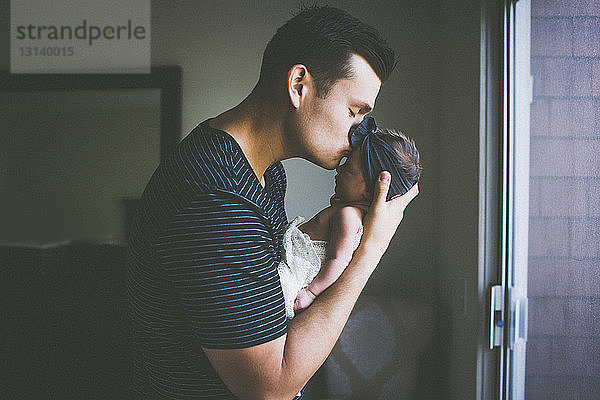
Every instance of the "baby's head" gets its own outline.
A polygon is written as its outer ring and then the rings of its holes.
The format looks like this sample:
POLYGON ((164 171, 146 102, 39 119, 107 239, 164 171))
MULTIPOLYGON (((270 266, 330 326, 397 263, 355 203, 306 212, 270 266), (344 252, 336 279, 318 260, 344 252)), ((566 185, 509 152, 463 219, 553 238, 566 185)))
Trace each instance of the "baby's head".
POLYGON ((344 202, 371 202, 375 185, 381 171, 385 170, 390 172, 392 179, 388 193, 387 200, 405 193, 418 182, 422 168, 420 162, 419 153, 413 141, 400 132, 390 129, 377 127, 375 121, 372 117, 368 117, 351 133, 350 142, 354 150, 343 165, 337 168, 335 197, 344 202))

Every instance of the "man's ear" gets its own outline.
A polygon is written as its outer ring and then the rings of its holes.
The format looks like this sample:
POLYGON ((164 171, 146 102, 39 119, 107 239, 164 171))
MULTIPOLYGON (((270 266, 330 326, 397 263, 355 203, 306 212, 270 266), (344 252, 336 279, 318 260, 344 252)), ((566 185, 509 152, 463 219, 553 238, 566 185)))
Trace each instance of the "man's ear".
POLYGON ((288 76, 287 85, 288 89, 288 93, 292 106, 297 109, 300 105, 301 101, 306 94, 307 88, 307 82, 309 78, 308 70, 305 65, 300 64, 296 64, 289 69, 288 76))

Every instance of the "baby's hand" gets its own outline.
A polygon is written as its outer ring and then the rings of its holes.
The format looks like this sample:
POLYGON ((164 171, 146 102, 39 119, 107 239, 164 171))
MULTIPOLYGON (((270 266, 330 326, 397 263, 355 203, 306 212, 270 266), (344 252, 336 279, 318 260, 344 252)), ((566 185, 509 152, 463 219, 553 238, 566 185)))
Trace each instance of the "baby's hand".
POLYGON ((306 288, 302 288, 299 292, 295 300, 294 305, 294 311, 299 310, 301 310, 309 307, 312 303, 315 300, 316 296, 306 288))

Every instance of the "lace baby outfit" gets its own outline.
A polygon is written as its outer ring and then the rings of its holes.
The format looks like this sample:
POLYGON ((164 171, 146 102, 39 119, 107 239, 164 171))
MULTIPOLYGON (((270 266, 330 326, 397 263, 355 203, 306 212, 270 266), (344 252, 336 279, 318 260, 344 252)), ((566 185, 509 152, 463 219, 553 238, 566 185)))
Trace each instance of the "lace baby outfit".
MULTIPOLYGON (((310 284, 321 268, 326 260, 328 245, 328 241, 311 240, 308 234, 304 233, 297 227, 305 221, 304 217, 298 216, 291 221, 285 229, 283 237, 282 256, 282 260, 278 266, 278 270, 285 301, 286 314, 289 319, 294 318, 294 302, 299 291, 310 284)), ((362 234, 362 228, 357 234, 354 245, 354 250, 358 247, 362 234)))

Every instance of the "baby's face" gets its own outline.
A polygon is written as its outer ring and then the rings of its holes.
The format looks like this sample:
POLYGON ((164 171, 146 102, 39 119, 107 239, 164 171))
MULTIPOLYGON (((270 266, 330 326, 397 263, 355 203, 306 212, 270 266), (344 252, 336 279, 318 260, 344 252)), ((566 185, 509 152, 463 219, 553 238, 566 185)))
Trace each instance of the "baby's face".
POLYGON ((368 201, 370 198, 362 172, 360 162, 361 164, 361 159, 360 150, 353 151, 344 164, 341 165, 336 168, 337 173, 335 179, 336 184, 334 197, 337 197, 342 202, 361 202, 368 201))

